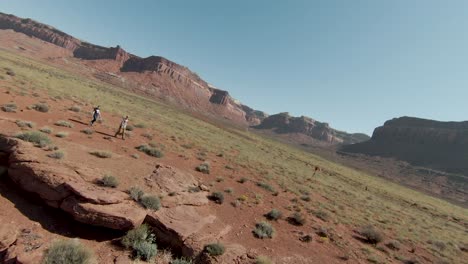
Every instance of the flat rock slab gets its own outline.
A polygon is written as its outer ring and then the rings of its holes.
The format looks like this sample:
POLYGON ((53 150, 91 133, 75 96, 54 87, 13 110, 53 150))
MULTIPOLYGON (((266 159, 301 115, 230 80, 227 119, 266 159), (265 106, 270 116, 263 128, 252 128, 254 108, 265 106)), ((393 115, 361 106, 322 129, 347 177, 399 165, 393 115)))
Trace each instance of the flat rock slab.
POLYGON ((201 206, 209 204, 209 200, 207 196, 208 194, 205 192, 198 192, 194 193, 184 192, 186 193, 181 193, 174 196, 168 196, 163 198, 162 203, 163 207, 167 207, 169 208, 184 205, 197 206, 201 206))
POLYGON ((145 178, 146 183, 150 188, 155 188, 157 192, 162 193, 169 193, 174 192, 178 193, 186 191, 191 187, 198 187, 198 182, 194 176, 189 173, 180 170, 167 165, 157 164, 155 168, 152 173, 145 178))
POLYGON ((82 180, 74 180, 64 183, 64 186, 74 193, 76 195, 92 203, 99 204, 112 204, 119 203, 123 201, 128 198, 128 194, 108 188, 105 188, 94 185, 89 184, 89 183, 82 180))
POLYGON ((18 232, 13 224, 2 223, 0 226, 0 252, 5 250, 6 249, 7 249, 15 242, 17 238, 18 232))

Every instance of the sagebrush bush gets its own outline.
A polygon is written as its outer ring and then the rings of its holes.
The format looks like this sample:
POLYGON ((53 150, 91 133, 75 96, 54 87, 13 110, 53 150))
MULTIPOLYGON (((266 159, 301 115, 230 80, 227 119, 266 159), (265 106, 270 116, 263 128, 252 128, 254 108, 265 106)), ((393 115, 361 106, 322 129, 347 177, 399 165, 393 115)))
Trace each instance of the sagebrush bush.
POLYGON ((125 129, 127 131, 133 131, 134 129, 135 128, 131 125, 127 125, 125 129))
POLYGON ((138 150, 150 156, 156 157, 159 158, 163 157, 164 155, 160 150, 153 147, 151 147, 147 145, 141 145, 137 147, 137 151, 138 150))
POLYGON ((205 244, 204 250, 211 256, 219 256, 223 254, 224 254, 225 250, 225 246, 220 243, 214 243, 206 245, 205 244))
POLYGON ((376 230, 373 226, 369 225, 362 227, 359 231, 359 232, 369 243, 373 244, 377 244, 383 240, 383 235, 380 231, 376 230))
POLYGON ((78 106, 73 106, 68 109, 71 111, 76 112, 80 112, 81 110, 82 109, 78 106))
POLYGON ((145 208, 154 210, 158 210, 161 206, 160 200, 158 196, 150 195, 146 195, 140 198, 140 202, 145 208))
POLYGON ((209 197, 209 199, 219 204, 222 204, 224 201, 224 194, 221 192, 213 192, 209 197))
POLYGON ((205 163, 207 162, 203 163, 196 167, 196 171, 197 171, 201 172, 205 174, 209 174, 210 172, 210 167, 209 163, 205 163))
POLYGON ((119 184, 117 178, 111 175, 106 175, 102 177, 99 182, 100 182, 100 184, 106 187, 116 188, 119 184))
POLYGON ((282 216, 282 215, 281 211, 280 211, 276 209, 273 209, 265 215, 268 218, 266 219, 273 220, 277 220, 281 218, 282 216))
POLYGON ((61 159, 66 155, 63 152, 59 151, 55 152, 54 152, 47 155, 48 157, 56 159, 61 159))
POLYGON ((103 151, 91 151, 90 154, 100 158, 110 158, 112 157, 112 153, 111 152, 103 151))
POLYGON ((266 222, 259 222, 261 223, 257 223, 253 232, 255 236, 256 237, 261 239, 268 238, 272 238, 275 232, 274 228, 268 223, 266 222))
POLYGON ((94 255, 91 250, 82 245, 78 240, 61 240, 63 241, 58 241, 52 244, 50 248, 46 251, 43 259, 41 264, 57 264, 61 263, 66 264, 91 264, 95 263, 94 255))
POLYGON ((288 219, 290 223, 294 225, 301 226, 305 224, 306 220, 306 219, 303 215, 298 212, 296 212, 288 219))
POLYGON ((143 123, 138 123, 134 125, 136 126, 134 127, 139 128, 146 128, 146 125, 143 123))
POLYGON ((398 250, 401 248, 401 243, 396 240, 392 240, 390 241, 385 245, 389 248, 389 249, 397 251, 398 250))
POLYGON ((36 111, 45 113, 49 111, 49 106, 47 104, 39 103, 41 104, 36 104, 32 106, 32 109, 36 110, 36 111))
POLYGON ((1 106, 1 110, 5 112, 16 112, 17 108, 17 105, 14 103, 7 103, 9 104, 5 104, 1 106))
POLYGON ((148 133, 144 133, 142 134, 141 135, 141 136, 146 138, 150 140, 154 139, 153 138, 153 135, 148 133))
POLYGON ((51 141, 47 135, 38 131, 28 131, 26 132, 22 132, 16 135, 15 137, 20 139, 24 141, 31 142, 38 146, 42 146, 40 147, 47 145, 51 143, 51 141))
POLYGON ((244 183, 248 181, 248 179, 244 177, 243 177, 239 179, 238 182, 243 184, 244 183))
POLYGON ((227 193, 232 194, 234 192, 233 188, 228 188, 224 191, 227 193))
POLYGON ((316 217, 324 221, 328 221, 329 219, 329 214, 325 211, 321 210, 317 210, 319 211, 315 211, 314 214, 316 217))
POLYGON ((34 124, 36 123, 29 121, 16 120, 15 122, 17 125, 17 126, 22 128, 27 127, 32 128, 36 125, 34 124))
POLYGON ((94 133, 94 131, 93 130, 89 128, 86 128, 80 131, 81 132, 85 134, 90 135, 94 133))
POLYGON ((50 128, 46 126, 44 127, 43 127, 40 129, 38 130, 41 132, 48 134, 52 133, 53 129, 50 128))
POLYGON ((54 124, 57 126, 72 128, 73 126, 74 125, 70 123, 70 122, 62 120, 58 120, 60 121, 56 121, 54 124))
POLYGON ((268 257, 260 255, 260 256, 257 257, 255 261, 255 264, 271 264, 273 263, 268 257))
POLYGON ((151 260, 153 258, 157 255, 157 246, 155 243, 155 237, 146 224, 141 225, 141 226, 127 232, 127 234, 120 240, 123 246, 128 249, 132 249, 134 258, 141 259, 147 261, 151 260))
POLYGON ((275 189, 270 185, 264 182, 258 182, 257 185, 258 186, 270 192, 275 192, 275 189))
POLYGON ((60 138, 64 138, 68 136, 68 132, 64 132, 63 131, 56 133, 56 135, 55 136, 60 138))
POLYGON ((130 197, 134 200, 136 201, 140 201, 140 199, 144 196, 145 192, 138 187, 134 186, 130 188, 128 192, 130 197))
POLYGON ((148 226, 149 225, 144 224, 134 229, 127 232, 125 236, 121 239, 121 242, 124 247, 128 249, 134 248, 135 246, 138 242, 147 241, 150 237, 151 232, 148 226))
POLYGON ((306 195, 304 195, 300 197, 300 199, 307 202, 311 201, 311 200, 310 196, 306 195))
POLYGON ((156 244, 151 242, 146 241, 142 241, 137 243, 133 249, 133 252, 134 258, 139 259, 146 261, 150 261, 156 256, 158 252, 156 244))

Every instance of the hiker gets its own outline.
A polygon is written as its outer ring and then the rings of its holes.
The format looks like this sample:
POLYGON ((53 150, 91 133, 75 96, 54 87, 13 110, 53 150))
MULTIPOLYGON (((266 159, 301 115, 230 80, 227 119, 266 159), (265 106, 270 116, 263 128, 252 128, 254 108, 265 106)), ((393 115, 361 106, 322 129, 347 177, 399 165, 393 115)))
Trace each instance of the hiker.
POLYGON ((98 106, 94 108, 93 113, 93 118, 90 124, 90 126, 93 126, 94 122, 96 122, 98 119, 101 120, 101 115, 100 111, 99 106, 98 106))
POLYGON ((320 167, 316 166, 315 165, 314 172, 313 176, 315 176, 316 173, 321 171, 320 167))
POLYGON ((127 126, 129 117, 127 116, 123 118, 117 131, 115 135, 113 136, 116 137, 117 137, 118 134, 121 134, 122 135, 122 139, 125 140, 125 136, 126 126, 127 126))

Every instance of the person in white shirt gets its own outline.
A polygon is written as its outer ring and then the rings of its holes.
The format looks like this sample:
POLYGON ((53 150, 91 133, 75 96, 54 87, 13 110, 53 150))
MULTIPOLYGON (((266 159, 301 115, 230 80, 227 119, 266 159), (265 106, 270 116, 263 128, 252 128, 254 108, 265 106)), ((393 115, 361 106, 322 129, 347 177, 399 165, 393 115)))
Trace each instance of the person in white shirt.
POLYGON ((127 116, 123 118, 117 131, 115 135, 114 136, 114 137, 118 137, 116 136, 120 134, 122 135, 122 139, 125 140, 125 133, 126 127, 128 123, 129 117, 127 116))
POLYGON ((98 119, 101 120, 101 114, 99 106, 98 106, 94 108, 93 113, 93 118, 91 122, 90 121, 90 126, 94 126, 93 125, 98 119))

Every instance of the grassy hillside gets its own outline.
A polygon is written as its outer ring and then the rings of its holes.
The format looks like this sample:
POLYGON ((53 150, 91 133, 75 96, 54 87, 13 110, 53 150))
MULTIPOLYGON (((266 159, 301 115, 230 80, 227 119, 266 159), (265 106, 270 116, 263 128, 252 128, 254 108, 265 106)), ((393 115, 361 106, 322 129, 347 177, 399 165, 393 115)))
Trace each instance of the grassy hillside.
MULTIPOLYGON (((298 201, 291 202, 291 210, 301 211, 310 214, 323 214, 328 216, 331 227, 345 225, 354 228, 370 224, 404 242, 410 244, 415 243, 429 250, 432 254, 452 263, 461 263, 465 253, 460 250, 461 245, 467 245, 468 210, 389 182, 383 179, 364 174, 297 149, 259 136, 245 131, 220 126, 199 120, 172 107, 128 92, 101 82, 83 77, 68 71, 4 51, 0 51, 0 80, 12 93, 30 93, 36 90, 46 90, 53 99, 62 97, 101 106, 104 119, 109 112, 121 115, 128 114, 135 123, 142 122, 155 129, 168 140, 166 149, 183 154, 192 149, 224 156, 233 168, 242 167, 251 170, 254 175, 246 175, 269 184, 277 192, 289 191, 297 195, 298 201), (313 177, 313 168, 317 164, 323 171, 313 177), (305 195, 313 196, 312 201, 304 201, 298 198, 305 195), (6 71, 13 71, 15 76, 7 75, 6 71)), ((363 250, 371 256, 376 248, 363 246, 363 250)), ((398 252, 392 257, 399 258, 398 252)))

